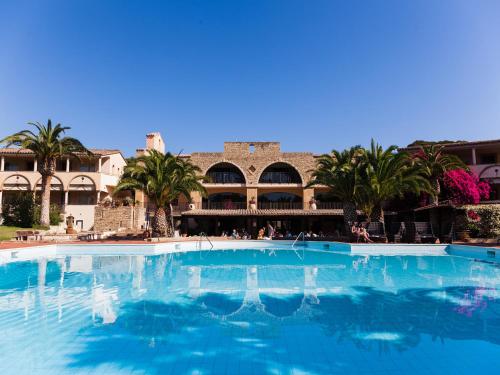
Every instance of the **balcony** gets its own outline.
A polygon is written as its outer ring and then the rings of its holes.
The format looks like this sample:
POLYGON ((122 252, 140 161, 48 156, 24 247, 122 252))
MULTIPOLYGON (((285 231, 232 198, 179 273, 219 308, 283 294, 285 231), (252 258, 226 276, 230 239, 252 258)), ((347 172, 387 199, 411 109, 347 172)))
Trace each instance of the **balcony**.
POLYGON ((303 209, 303 203, 301 202, 258 202, 258 209, 271 209, 280 210, 295 209, 299 210, 303 209))
POLYGON ((317 205, 317 209, 342 209, 343 207, 343 206, 342 202, 317 202, 316 205, 317 205))

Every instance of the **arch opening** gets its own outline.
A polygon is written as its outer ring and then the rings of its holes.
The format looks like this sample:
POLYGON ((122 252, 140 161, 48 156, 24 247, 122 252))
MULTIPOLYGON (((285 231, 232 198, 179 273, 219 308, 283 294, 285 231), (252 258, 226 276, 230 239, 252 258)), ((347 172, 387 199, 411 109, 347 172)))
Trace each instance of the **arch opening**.
POLYGON ((276 184, 301 184, 302 180, 299 173, 296 168, 287 163, 280 162, 274 163, 265 168, 261 175, 259 179, 259 183, 276 184))
POLYGON ((206 174, 210 179, 212 183, 223 184, 229 184, 233 183, 244 184, 246 181, 245 177, 239 168, 235 164, 225 162, 221 162, 214 165, 208 169, 206 174))

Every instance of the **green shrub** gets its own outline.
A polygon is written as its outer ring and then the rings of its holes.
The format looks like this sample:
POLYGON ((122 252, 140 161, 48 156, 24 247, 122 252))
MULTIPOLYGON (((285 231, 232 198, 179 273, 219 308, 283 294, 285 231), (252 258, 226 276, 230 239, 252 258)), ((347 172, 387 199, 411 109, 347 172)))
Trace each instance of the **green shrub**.
MULTIPOLYGON (((2 207, 2 211, 3 225, 10 226, 15 226, 25 228, 30 228, 39 226, 40 222, 41 208, 38 200, 34 200, 32 192, 20 192, 4 203, 2 207)), ((52 204, 50 208, 49 216, 50 220, 50 225, 58 225, 61 221, 61 211, 59 206, 52 204)))
POLYGON ((37 206, 34 200, 32 192, 20 192, 5 202, 2 207, 2 211, 3 225, 10 226, 14 226, 26 228, 31 228, 35 223, 34 219, 36 214, 37 206))
MULTIPOLYGON (((61 211, 59 206, 51 203, 50 208, 49 215, 50 225, 59 225, 62 220, 61 219, 61 211)), ((39 225, 40 223, 41 211, 41 206, 37 203, 35 207, 34 218, 34 225, 39 225)))

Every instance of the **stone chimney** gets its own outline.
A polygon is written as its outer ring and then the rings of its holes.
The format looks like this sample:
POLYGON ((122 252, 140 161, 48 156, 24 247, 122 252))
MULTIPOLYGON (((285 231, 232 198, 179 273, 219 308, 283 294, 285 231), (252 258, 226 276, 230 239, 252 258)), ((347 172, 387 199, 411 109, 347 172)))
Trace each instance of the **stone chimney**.
POLYGON ((165 153, 165 144, 160 133, 158 132, 151 132, 146 135, 146 150, 151 150, 153 149, 158 151, 162 153, 165 153))

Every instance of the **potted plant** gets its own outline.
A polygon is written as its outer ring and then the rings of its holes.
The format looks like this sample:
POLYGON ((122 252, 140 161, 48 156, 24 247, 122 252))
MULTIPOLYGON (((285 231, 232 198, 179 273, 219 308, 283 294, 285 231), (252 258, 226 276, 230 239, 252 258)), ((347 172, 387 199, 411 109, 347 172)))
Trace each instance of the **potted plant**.
POLYGON ((309 202, 309 206, 311 210, 316 210, 317 208, 317 202, 313 196, 309 202))

